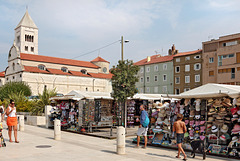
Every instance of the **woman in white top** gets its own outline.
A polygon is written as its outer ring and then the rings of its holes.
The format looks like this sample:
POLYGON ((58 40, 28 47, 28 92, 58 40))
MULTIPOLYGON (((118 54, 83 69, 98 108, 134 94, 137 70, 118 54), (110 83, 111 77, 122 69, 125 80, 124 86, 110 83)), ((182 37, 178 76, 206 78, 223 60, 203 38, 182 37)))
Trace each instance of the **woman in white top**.
POLYGON ((15 104, 16 103, 12 100, 10 100, 10 104, 6 111, 6 113, 8 117, 7 118, 8 131, 9 137, 9 142, 13 142, 12 139, 12 130, 14 130, 15 143, 19 143, 19 141, 17 139, 17 125, 18 121, 17 123, 16 107, 14 106, 15 104))

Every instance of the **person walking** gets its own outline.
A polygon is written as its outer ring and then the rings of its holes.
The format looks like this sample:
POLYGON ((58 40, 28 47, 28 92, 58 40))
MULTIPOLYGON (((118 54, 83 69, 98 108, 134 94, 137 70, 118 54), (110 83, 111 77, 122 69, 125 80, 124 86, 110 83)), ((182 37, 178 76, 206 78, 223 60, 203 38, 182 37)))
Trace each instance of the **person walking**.
POLYGON ((178 115, 177 113, 177 121, 174 122, 173 127, 173 132, 177 135, 175 135, 177 142, 178 149, 178 153, 176 157, 176 158, 180 158, 180 153, 181 151, 184 156, 183 160, 185 161, 187 160, 187 156, 184 151, 182 147, 182 143, 184 138, 184 134, 187 130, 186 127, 185 122, 182 121, 183 117, 183 115, 179 113, 178 115))
POLYGON ((13 142, 12 139, 12 131, 14 131, 15 143, 19 143, 19 141, 17 139, 17 119, 16 110, 15 103, 11 98, 10 103, 10 105, 8 107, 6 111, 6 115, 8 116, 7 119, 8 130, 9 138, 9 142, 13 142))
POLYGON ((5 104, 3 101, 2 106, 0 106, 0 111, 1 117, 0 119, 3 123, 4 119, 6 113, 5 104))
POLYGON ((143 147, 144 148, 146 149, 147 145, 147 136, 148 126, 149 122, 148 113, 145 111, 144 106, 142 103, 140 106, 141 113, 140 118, 140 123, 137 134, 137 144, 136 148, 139 148, 140 140, 140 136, 143 135, 144 137, 144 141, 145 143, 143 147))

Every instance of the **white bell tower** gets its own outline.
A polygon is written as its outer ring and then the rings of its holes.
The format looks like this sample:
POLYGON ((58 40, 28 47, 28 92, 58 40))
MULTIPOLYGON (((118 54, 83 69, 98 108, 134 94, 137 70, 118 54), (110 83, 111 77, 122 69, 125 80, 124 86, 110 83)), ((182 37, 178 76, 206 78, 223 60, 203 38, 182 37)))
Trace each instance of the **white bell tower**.
POLYGON ((30 16, 28 12, 28 10, 27 9, 25 14, 15 29, 15 41, 16 45, 19 49, 20 53, 25 53, 38 55, 38 29, 36 25, 30 16))

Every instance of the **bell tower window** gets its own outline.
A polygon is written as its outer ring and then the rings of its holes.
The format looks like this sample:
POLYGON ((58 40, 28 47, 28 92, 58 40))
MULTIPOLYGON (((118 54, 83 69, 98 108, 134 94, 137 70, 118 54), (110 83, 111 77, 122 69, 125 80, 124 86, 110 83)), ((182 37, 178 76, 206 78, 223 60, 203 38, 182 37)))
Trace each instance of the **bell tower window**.
POLYGON ((31 47, 31 52, 34 52, 34 47, 31 47))
POLYGON ((81 72, 83 74, 87 74, 87 70, 86 69, 82 69, 81 72))
POLYGON ((25 51, 28 51, 28 46, 25 46, 25 51))
POLYGON ((62 67, 61 70, 66 73, 68 72, 68 69, 66 67, 62 67))
POLYGON ((38 65, 38 68, 41 70, 46 70, 46 67, 43 65, 38 65))

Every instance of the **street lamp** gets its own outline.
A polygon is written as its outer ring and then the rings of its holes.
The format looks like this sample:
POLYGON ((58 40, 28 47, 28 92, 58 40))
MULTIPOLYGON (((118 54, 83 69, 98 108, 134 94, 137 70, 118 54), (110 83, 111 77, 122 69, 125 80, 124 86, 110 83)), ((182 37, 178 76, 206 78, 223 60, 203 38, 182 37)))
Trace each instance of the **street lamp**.
POLYGON ((123 61, 124 60, 123 57, 123 43, 128 43, 129 41, 130 40, 125 40, 124 42, 123 37, 122 35, 121 37, 121 41, 120 39, 121 43, 121 60, 123 61))

